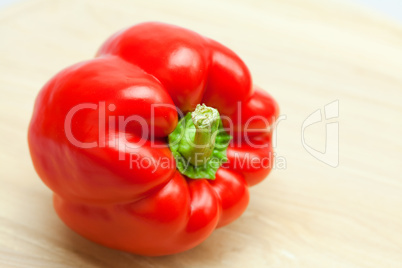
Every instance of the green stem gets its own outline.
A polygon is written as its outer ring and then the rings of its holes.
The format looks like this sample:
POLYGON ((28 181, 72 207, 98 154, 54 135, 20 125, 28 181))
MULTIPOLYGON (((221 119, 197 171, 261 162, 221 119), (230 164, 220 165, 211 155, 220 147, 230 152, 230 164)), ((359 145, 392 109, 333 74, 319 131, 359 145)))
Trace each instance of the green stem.
POLYGON ((216 172, 223 163, 227 161, 226 153, 231 137, 223 128, 219 113, 216 109, 209 107, 202 105, 197 105, 196 109, 192 113, 188 113, 180 120, 175 129, 169 136, 169 146, 176 161, 176 166, 179 172, 189 178, 196 179, 215 179, 216 172))
POLYGON ((218 131, 220 117, 218 112, 215 108, 208 107, 204 105, 197 105, 195 111, 191 113, 192 120, 195 127, 195 131, 194 140, 190 143, 191 145, 186 153, 186 157, 189 162, 195 166, 204 165, 208 160, 212 154, 214 147, 215 143, 215 139, 218 131))

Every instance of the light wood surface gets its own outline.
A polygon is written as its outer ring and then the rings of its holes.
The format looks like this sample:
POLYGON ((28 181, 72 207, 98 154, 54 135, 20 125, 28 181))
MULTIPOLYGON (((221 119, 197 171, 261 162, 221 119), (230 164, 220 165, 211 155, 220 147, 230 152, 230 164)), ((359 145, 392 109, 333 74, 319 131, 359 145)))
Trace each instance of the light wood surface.
MULTIPOLYGON (((311 0, 251 1, 176 0, 128 1, 57 1, 45 0, 24 2, 0 11, 0 267, 327 267, 402 267, 402 107, 402 27, 359 8, 339 2, 311 0), (236 51, 245 61, 253 74, 254 82, 263 87, 276 97, 286 118, 278 125, 276 150, 278 159, 286 160, 286 168, 277 167, 266 181, 252 188, 249 207, 242 217, 232 224, 216 231, 201 245, 187 252, 167 257, 143 257, 108 249, 90 242, 71 231, 56 216, 51 203, 51 194, 35 173, 29 157, 26 134, 35 97, 42 85, 60 69, 81 60, 91 58, 104 39, 117 30, 137 22, 156 20, 184 26, 217 40, 236 51), (313 112, 335 100, 339 100, 339 118, 329 120, 339 123, 339 167, 333 168, 311 156, 301 144, 301 128, 303 121, 313 112)), ((311 126, 305 130, 305 140, 311 147, 324 149, 325 122, 311 126)))

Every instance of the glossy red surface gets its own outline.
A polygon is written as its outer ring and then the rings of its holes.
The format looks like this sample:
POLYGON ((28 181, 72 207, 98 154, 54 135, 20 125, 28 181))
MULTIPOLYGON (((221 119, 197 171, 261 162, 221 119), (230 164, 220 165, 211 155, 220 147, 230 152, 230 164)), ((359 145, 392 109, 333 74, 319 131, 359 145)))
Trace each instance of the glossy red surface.
POLYGON ((255 167, 240 168, 235 165, 236 157, 242 160, 250 153, 259 160, 268 156, 268 162, 272 164, 272 149, 270 138, 264 131, 268 126, 259 118, 251 122, 250 127, 261 129, 249 136, 266 136, 258 142, 268 145, 262 148, 254 148, 241 142, 246 121, 256 116, 266 118, 271 126, 278 114, 278 106, 271 96, 252 86, 250 74, 242 60, 230 50, 216 42, 185 29, 161 23, 143 23, 124 30, 114 35, 105 42, 94 59, 79 63, 67 68, 56 75, 43 87, 37 98, 28 136, 31 155, 36 171, 47 186, 54 191, 54 206, 61 219, 71 228, 85 237, 106 246, 144 255, 166 255, 190 249, 205 240, 215 228, 223 226, 238 218, 246 208, 249 200, 248 186, 258 183, 268 174, 271 168, 255 167), (222 116, 231 118, 236 129, 233 135, 240 138, 239 142, 233 142, 228 149, 229 162, 218 170, 215 180, 200 179, 196 180, 186 178, 176 171, 175 161, 166 145, 166 136, 176 128, 178 120, 177 106, 182 112, 192 111, 199 102, 218 109, 222 116), (149 158, 149 166, 139 166, 132 162, 149 158), (127 120, 137 115, 141 120, 127 120), (145 122, 148 127, 142 128, 140 122, 145 122), (166 161, 165 165, 160 165, 161 158, 166 161))

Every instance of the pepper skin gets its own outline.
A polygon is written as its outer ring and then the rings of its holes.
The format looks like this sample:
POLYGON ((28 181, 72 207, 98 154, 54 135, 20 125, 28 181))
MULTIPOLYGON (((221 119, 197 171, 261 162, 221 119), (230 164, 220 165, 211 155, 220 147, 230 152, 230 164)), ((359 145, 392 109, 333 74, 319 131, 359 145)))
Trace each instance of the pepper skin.
POLYGON ((278 106, 271 96, 252 85, 250 73, 243 61, 232 51, 218 43, 189 30, 166 24, 153 22, 139 24, 114 34, 100 48, 95 58, 69 67, 55 75, 42 89, 37 97, 28 133, 29 148, 34 166, 41 179, 54 193, 54 207, 60 218, 72 229, 88 239, 109 247, 137 254, 152 256, 172 254, 190 249, 201 243, 217 228, 228 224, 240 216, 246 208, 249 200, 248 187, 260 182, 269 174, 272 164, 271 129, 279 112, 278 106), (231 129, 232 140, 227 151, 228 161, 219 168, 214 179, 191 179, 181 174, 176 168, 175 160, 167 144, 167 137, 176 127, 181 116, 194 110, 197 104, 204 104, 219 111, 224 126, 231 129), (265 159, 265 166, 258 165, 242 166, 235 164, 251 156, 259 160, 265 159), (263 146, 257 147, 244 143, 246 139, 263 146), (165 159, 165 166, 158 163, 160 159, 165 159), (139 165, 146 158, 148 164, 139 165), (144 129, 139 122, 147 123, 144 129))

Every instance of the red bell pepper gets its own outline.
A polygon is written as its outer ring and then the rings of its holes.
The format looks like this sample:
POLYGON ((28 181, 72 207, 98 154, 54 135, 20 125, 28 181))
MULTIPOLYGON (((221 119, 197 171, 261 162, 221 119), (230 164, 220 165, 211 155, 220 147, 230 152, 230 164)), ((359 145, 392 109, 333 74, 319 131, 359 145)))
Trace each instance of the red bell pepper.
POLYGON ((206 239, 214 229, 228 224, 240 216, 246 208, 249 200, 248 187, 258 183, 266 177, 271 169, 273 158, 271 139, 272 127, 278 115, 278 106, 271 96, 252 85, 250 73, 243 61, 232 51, 218 43, 189 30, 161 23, 142 23, 114 34, 102 45, 95 58, 69 67, 55 75, 42 89, 37 97, 28 135, 30 151, 34 166, 41 179, 54 193, 54 207, 61 219, 72 229, 86 238, 109 247, 143 255, 163 255, 177 253, 194 247, 206 239))

